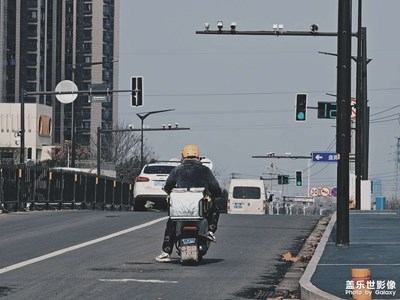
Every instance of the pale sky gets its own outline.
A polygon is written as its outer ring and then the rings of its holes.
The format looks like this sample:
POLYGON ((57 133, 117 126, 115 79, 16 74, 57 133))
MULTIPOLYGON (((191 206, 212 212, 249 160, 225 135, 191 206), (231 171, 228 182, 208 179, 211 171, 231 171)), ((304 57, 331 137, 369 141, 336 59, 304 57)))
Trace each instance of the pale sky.
MULTIPOLYGON (((307 194, 307 160, 277 159, 253 159, 252 155, 266 155, 269 151, 281 155, 287 153, 304 156, 316 151, 335 151, 335 120, 317 119, 317 110, 308 110, 306 123, 296 123, 294 109, 296 93, 308 93, 308 106, 317 106, 318 101, 336 101, 325 93, 336 94, 336 57, 317 53, 320 51, 337 53, 337 37, 254 36, 196 35, 196 31, 204 29, 204 23, 208 22, 215 30, 217 21, 222 20, 226 29, 233 20, 237 23, 237 30, 272 30, 272 24, 282 24, 287 31, 308 31, 311 24, 318 24, 320 32, 337 32, 338 0, 297 0, 261 1, 214 0, 192 1, 182 0, 156 1, 152 0, 140 1, 121 0, 120 71, 120 89, 130 89, 130 76, 144 76, 144 106, 139 108, 130 107, 130 94, 120 94, 120 122, 140 128, 140 121, 136 113, 165 109, 176 109, 172 112, 150 115, 144 123, 154 128, 170 123, 185 127, 191 127, 191 131, 157 132, 145 132, 146 143, 152 147, 159 159, 168 159, 179 156, 182 146, 189 143, 198 145, 202 154, 212 159, 221 184, 226 184, 233 172, 244 178, 268 177, 266 168, 274 163, 274 171, 293 177, 298 170, 303 171, 303 188, 295 187, 293 182, 285 189, 285 193, 303 195, 307 194)), ((394 185, 396 144, 399 130, 399 104, 400 48, 397 29, 400 0, 368 0, 363 2, 363 24, 367 29, 367 54, 372 60, 368 65, 368 98, 371 111, 369 172, 370 178, 382 178, 386 197, 391 195, 394 185)), ((336 164, 317 163, 311 169, 311 187, 336 186, 336 164)), ((357 31, 357 1, 353 1, 353 32, 357 31)), ((352 94, 355 98, 355 66, 353 62, 352 94)), ((357 39, 353 38, 352 54, 356 55, 357 39)), ((274 181, 272 189, 283 189, 274 181)))

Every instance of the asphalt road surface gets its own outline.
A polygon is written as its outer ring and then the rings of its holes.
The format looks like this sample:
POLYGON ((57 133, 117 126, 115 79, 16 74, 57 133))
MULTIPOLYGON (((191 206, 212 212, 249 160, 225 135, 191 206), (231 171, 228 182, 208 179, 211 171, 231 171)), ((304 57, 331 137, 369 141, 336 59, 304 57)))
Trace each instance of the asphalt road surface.
POLYGON ((212 245, 209 251, 199 266, 181 266, 177 254, 173 253, 171 263, 157 263, 153 258, 161 252, 161 246, 166 220, 166 213, 154 212, 123 212, 80 210, 76 211, 52 211, 0 214, 0 297, 7 299, 152 299, 258 299, 261 294, 273 289, 291 263, 282 262, 282 254, 289 251, 295 254, 299 251, 304 240, 311 232, 318 221, 320 216, 285 215, 221 215, 217 237, 217 243, 212 245))

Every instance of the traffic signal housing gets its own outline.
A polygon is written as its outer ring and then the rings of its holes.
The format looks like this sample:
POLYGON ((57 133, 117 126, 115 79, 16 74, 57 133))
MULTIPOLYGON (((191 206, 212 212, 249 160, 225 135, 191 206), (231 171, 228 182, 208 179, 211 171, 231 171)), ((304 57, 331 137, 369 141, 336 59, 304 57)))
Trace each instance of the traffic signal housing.
POLYGON ((302 185, 302 172, 300 171, 296 171, 296 186, 301 187, 302 185))
POLYGON ((288 184, 289 182, 289 175, 278 175, 278 184, 288 184))
POLYGON ((295 114, 295 119, 297 122, 301 122, 306 121, 307 105, 307 94, 297 94, 296 97, 296 107, 295 111, 296 115, 295 114))
POLYGON ((131 102, 131 106, 136 106, 134 107, 143 106, 143 77, 141 76, 134 76, 132 77, 131 78, 131 87, 132 93, 131 102))

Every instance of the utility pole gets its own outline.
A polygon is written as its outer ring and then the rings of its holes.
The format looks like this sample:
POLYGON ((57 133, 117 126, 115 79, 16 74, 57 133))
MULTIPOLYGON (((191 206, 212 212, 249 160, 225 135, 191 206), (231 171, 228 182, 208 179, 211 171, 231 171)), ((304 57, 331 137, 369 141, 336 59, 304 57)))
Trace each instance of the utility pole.
POLYGON ((19 131, 20 137, 20 162, 22 165, 25 161, 25 102, 24 104, 25 98, 24 91, 22 90, 20 95, 21 99, 20 102, 21 100, 20 106, 21 104, 20 111, 20 133, 19 131))
POLYGON ((347 246, 349 243, 349 159, 351 140, 351 30, 352 2, 347 0, 339 0, 338 18, 337 69, 337 107, 336 130, 336 151, 338 155, 337 172, 337 224, 336 244, 339 246, 347 246))

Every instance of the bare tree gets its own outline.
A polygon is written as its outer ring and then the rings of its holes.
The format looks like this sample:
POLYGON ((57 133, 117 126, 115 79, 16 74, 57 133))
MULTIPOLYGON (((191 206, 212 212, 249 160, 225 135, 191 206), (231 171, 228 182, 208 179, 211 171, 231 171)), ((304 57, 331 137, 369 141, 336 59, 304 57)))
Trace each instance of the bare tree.
MULTIPOLYGON (((114 132, 103 132, 101 138, 101 160, 114 165, 117 172, 117 178, 125 180, 134 180, 141 171, 140 161, 141 147, 141 138, 137 131, 118 131, 114 132)), ((143 159, 145 163, 148 163, 155 160, 155 153, 145 142, 144 147, 144 155, 143 159)), ((126 129, 127 125, 121 125, 115 130, 122 129, 126 129)), ((97 141, 95 141, 96 147, 97 145, 97 141)), ((97 152, 94 156, 97 157, 97 152)))
MULTIPOLYGON (((49 153, 51 158, 51 159, 45 162, 42 162, 42 164, 60 167, 69 167, 71 160, 71 140, 66 140, 63 145, 56 144, 53 150, 49 153)), ((89 147, 81 146, 76 148, 76 160, 85 160, 89 159, 91 155, 89 147)))

